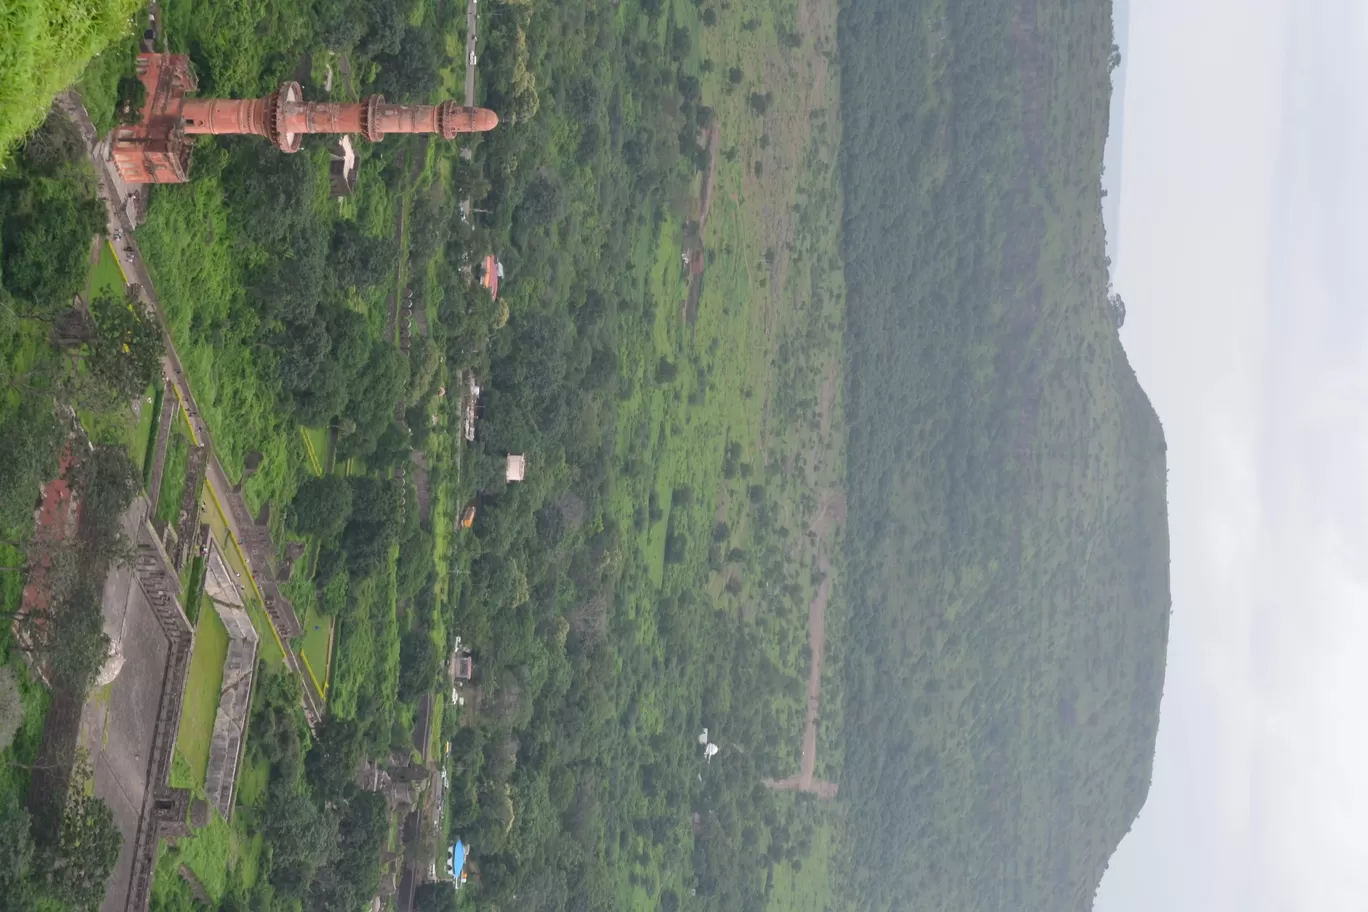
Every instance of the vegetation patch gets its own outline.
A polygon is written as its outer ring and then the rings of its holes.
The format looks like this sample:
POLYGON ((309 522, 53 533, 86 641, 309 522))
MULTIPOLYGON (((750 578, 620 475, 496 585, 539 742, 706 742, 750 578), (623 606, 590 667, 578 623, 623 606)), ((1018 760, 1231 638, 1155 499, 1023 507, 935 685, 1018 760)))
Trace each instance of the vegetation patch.
POLYGON ((203 788, 222 683, 223 665, 228 649, 228 634, 218 614, 207 601, 201 608, 195 630, 194 646, 185 690, 182 714, 177 739, 177 750, 187 761, 192 784, 203 788))
POLYGON ((0 18, 0 164, 7 160, 16 144, 41 124, 55 96, 76 80, 90 60, 129 31, 130 17, 141 4, 136 0, 10 0, 0 18))

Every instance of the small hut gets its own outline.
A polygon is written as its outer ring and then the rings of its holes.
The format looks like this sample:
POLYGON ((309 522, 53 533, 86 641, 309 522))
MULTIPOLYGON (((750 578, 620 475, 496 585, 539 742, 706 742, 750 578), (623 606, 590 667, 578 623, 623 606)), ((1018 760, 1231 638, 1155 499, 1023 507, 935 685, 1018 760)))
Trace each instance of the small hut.
POLYGON ((337 200, 350 196, 355 189, 357 173, 356 156, 348 135, 343 135, 330 153, 330 183, 332 194, 337 200))

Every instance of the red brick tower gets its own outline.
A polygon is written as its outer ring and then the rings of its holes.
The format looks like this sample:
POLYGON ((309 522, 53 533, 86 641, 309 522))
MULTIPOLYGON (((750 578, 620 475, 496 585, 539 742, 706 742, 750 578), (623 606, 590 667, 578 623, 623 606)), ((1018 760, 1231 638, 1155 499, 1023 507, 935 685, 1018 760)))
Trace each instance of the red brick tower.
POLYGON ((377 95, 351 104, 304 102, 298 82, 287 82, 267 97, 243 100, 187 98, 197 87, 186 56, 144 53, 138 57, 138 74, 148 93, 139 124, 117 128, 110 154, 122 179, 128 183, 174 183, 187 181, 192 136, 199 134, 248 134, 266 137, 284 152, 297 152, 305 133, 356 133, 375 143, 389 133, 434 133, 450 140, 458 134, 491 131, 500 121, 492 110, 460 106, 450 100, 439 105, 394 105, 377 95))

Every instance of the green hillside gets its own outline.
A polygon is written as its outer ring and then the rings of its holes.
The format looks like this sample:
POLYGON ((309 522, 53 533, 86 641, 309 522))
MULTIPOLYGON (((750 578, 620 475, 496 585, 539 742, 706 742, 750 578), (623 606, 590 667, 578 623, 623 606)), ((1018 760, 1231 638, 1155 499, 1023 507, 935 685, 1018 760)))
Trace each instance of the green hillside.
POLYGON ((853 902, 868 909, 1003 910, 1087 909, 1111 853, 1144 803, 1150 778, 1170 613, 1163 430, 1127 361, 1105 303, 1107 288, 1099 179, 1109 102, 1110 2, 865 0, 844 6, 840 23, 846 204, 844 237, 848 290, 850 527, 846 538, 852 606, 845 660, 845 766, 840 788, 852 811, 853 902))
POLYGON ((4 163, 14 144, 37 127, 42 121, 54 97, 77 79, 88 62, 111 42, 130 31, 130 15, 142 5, 136 0, 0 0, 0 164, 4 163))

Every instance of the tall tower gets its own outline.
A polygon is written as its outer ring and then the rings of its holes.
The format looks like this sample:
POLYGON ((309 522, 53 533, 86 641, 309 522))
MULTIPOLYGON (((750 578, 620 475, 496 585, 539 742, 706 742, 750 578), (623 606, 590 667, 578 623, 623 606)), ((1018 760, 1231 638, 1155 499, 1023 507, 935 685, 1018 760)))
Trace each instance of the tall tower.
POLYGON ((350 104, 305 102, 298 82, 286 82, 267 97, 241 100, 187 98, 197 87, 187 56, 145 53, 138 56, 138 74, 147 91, 140 123, 116 129, 110 155, 125 183, 175 183, 187 181, 192 137, 199 134, 250 134, 267 138, 283 152, 298 152, 304 133, 358 134, 375 143, 390 133, 432 133, 449 140, 462 133, 486 132, 498 125, 498 117, 492 110, 460 106, 450 100, 439 105, 394 105, 378 95, 350 104))

